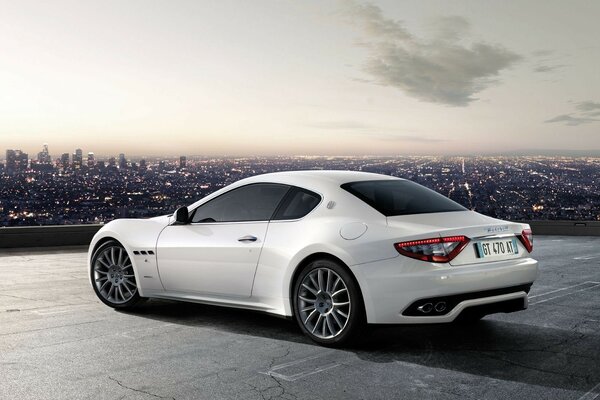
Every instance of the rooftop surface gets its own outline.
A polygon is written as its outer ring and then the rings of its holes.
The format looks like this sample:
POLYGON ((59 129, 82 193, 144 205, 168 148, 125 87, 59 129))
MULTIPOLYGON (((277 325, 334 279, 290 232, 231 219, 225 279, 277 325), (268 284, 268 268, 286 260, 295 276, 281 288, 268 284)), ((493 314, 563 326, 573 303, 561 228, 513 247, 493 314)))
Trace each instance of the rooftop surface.
POLYGON ((119 312, 104 306, 95 296, 86 278, 85 248, 59 248, 0 251, 0 398, 5 399, 307 399, 517 399, 600 399, 600 238, 581 237, 537 236, 533 255, 540 261, 541 273, 530 294, 530 308, 522 312, 489 316, 473 326, 448 325, 374 328, 364 344, 340 350, 319 347, 305 338, 292 322, 257 313, 210 306, 162 301, 148 301, 133 312, 119 312))

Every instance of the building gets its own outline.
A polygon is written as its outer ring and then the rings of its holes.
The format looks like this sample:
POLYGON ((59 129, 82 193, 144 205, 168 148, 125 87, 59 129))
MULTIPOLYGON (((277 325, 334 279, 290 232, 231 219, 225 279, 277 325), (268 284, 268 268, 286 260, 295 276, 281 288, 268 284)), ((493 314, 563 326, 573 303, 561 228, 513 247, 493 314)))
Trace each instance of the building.
POLYGON ((95 163, 95 157, 93 152, 89 152, 87 158, 87 166, 91 168, 94 167, 95 163))
POLYGON ((187 161, 186 156, 180 156, 179 165, 180 169, 186 168, 187 164, 187 161))
POLYGON ((60 165, 64 168, 68 168, 69 166, 69 160, 70 156, 69 153, 63 153, 61 156, 60 161, 60 165))
POLYGON ((6 168, 8 172, 15 171, 16 169, 16 150, 6 150, 6 168))
POLYGON ((127 167, 127 161, 125 156, 126 155, 122 153, 120 154, 119 155, 119 168, 122 169, 126 169, 127 167))
POLYGON ((73 155, 72 164, 74 169, 78 169, 81 168, 83 160, 82 153, 82 149, 76 149, 75 153, 73 155))
POLYGON ((9 173, 24 171, 27 169, 29 161, 28 158, 28 154, 24 153, 20 150, 6 150, 6 171, 9 173))
POLYGON ((43 149, 42 151, 38 153, 38 157, 37 160, 39 164, 51 164, 51 157, 49 153, 48 147, 48 143, 43 145, 43 149))

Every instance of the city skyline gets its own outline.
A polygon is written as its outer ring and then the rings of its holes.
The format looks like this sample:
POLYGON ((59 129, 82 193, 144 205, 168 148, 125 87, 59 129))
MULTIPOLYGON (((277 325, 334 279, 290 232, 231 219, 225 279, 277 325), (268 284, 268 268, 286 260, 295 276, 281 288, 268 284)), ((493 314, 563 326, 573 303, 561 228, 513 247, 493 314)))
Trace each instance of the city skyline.
POLYGON ((431 188, 469 208, 490 216, 512 220, 600 220, 600 192, 597 179, 600 173, 600 158, 534 157, 458 157, 436 156, 382 157, 269 157, 219 158, 213 157, 195 159, 184 156, 168 159, 130 161, 123 152, 107 161, 86 157, 83 152, 77 152, 76 156, 48 164, 45 150, 38 154, 38 162, 27 163, 17 154, 10 154, 10 160, 0 166, 0 226, 52 225, 61 224, 104 223, 116 218, 145 218, 169 213, 183 205, 188 205, 216 190, 245 177, 271 172, 295 170, 325 169, 367 171, 406 178, 431 188))
POLYGON ((535 149, 507 152, 492 152, 473 154, 458 152, 454 154, 450 153, 440 155, 432 154, 392 154, 388 155, 366 154, 357 155, 343 154, 284 154, 276 155, 232 154, 179 154, 175 153, 169 154, 125 154, 120 150, 114 149, 111 153, 101 154, 87 149, 83 149, 79 146, 69 151, 51 151, 49 143, 44 143, 36 149, 30 149, 20 146, 0 152, 0 166, 7 161, 6 153, 16 151, 26 156, 28 162, 39 163, 53 163, 61 162, 67 154, 70 161, 79 151, 78 156, 82 157, 81 161, 86 161, 88 157, 92 156, 92 161, 108 161, 116 157, 125 156, 127 161, 151 160, 188 158, 192 159, 196 158, 200 159, 208 157, 237 159, 241 158, 266 157, 309 157, 358 158, 382 157, 389 158, 410 156, 437 157, 435 156, 450 157, 496 157, 500 156, 511 157, 530 156, 580 158, 600 158, 600 150, 553 150, 535 149), (40 160, 40 154, 44 154, 43 159, 40 160))
POLYGON ((3 2, 0 18, 0 49, 5 56, 0 69, 0 149, 20 149, 33 155, 44 142, 50 143, 53 157, 81 148, 102 157, 114 154, 115 147, 132 156, 249 155, 462 155, 581 151, 581 155, 600 153, 600 74, 596 71, 600 60, 600 27, 596 22, 600 3, 583 1, 565 2, 532 1, 527 3, 418 1, 254 2, 202 2, 188 1, 149 3, 135 0, 126 2, 3 2))

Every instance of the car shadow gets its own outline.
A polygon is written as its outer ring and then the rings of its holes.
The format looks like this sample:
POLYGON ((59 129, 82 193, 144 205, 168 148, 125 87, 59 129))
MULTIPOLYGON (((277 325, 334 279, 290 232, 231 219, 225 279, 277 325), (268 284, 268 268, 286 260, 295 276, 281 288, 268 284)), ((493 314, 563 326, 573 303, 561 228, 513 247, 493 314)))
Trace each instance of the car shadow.
MULTIPOLYGON (((368 326, 362 334, 359 343, 338 350, 354 353, 359 359, 371 363, 408 363, 454 371, 491 378, 586 392, 600 382, 600 335, 526 324, 486 319, 477 323, 468 325, 448 324, 404 326, 368 326)), ((318 346, 304 336, 293 321, 251 311, 189 303, 175 302, 153 299, 128 312, 143 317, 186 326, 210 327, 214 330, 318 346)))

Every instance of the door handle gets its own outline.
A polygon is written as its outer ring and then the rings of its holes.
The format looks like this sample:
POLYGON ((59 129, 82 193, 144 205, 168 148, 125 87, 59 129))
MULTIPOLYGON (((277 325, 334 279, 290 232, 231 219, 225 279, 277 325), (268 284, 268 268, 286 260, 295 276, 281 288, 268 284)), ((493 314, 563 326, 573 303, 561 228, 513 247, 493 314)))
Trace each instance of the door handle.
POLYGON ((238 240, 238 241, 243 242, 253 242, 257 241, 257 237, 250 235, 245 235, 247 236, 240 237, 238 240))

